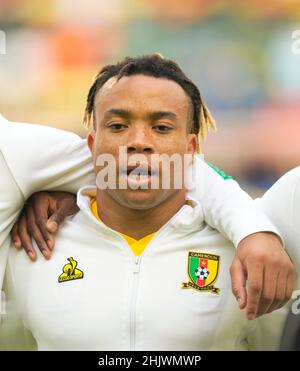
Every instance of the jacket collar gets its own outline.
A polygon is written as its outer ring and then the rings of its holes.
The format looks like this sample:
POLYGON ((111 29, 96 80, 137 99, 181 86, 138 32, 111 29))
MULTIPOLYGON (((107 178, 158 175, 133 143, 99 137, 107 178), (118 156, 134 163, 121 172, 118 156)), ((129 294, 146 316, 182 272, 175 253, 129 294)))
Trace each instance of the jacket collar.
MULTIPOLYGON (((175 229, 179 232, 189 232, 198 231, 204 227, 204 216, 202 208, 199 202, 195 199, 187 195, 186 200, 186 204, 182 206, 180 210, 163 226, 160 228, 169 229, 175 229)), ((77 204, 80 209, 87 218, 92 222, 94 226, 106 233, 116 232, 95 218, 91 210, 90 205, 90 198, 95 197, 96 193, 96 186, 86 186, 81 188, 80 188, 77 194, 77 204)))

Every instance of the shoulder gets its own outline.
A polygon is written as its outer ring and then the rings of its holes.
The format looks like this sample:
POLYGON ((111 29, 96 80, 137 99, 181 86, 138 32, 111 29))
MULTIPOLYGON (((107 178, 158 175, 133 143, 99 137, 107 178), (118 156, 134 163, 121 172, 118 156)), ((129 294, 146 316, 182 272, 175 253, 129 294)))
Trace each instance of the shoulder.
MULTIPOLYGON (((9 160, 12 156, 16 157, 21 156, 29 156, 32 154, 37 157, 38 151, 42 151, 43 154, 48 150, 54 150, 50 146, 58 145, 64 143, 66 144, 81 141, 83 140, 76 134, 55 128, 44 125, 33 124, 9 121, 0 116, 0 149, 5 157, 9 160)), ((27 157, 22 157, 23 162, 27 157)))
POLYGON ((38 145, 37 139, 46 141, 48 139, 54 138, 59 139, 78 140, 79 138, 76 134, 55 128, 44 125, 33 124, 20 122, 15 122, 9 121, 0 116, 0 123, 1 141, 1 145, 5 145, 5 143, 24 143, 24 141, 30 142, 38 145))
POLYGON ((55 248, 50 260, 45 259, 40 251, 38 246, 34 240, 32 242, 37 255, 37 260, 33 263, 28 257, 25 250, 18 251, 10 241, 9 254, 9 262, 11 268, 15 273, 16 269, 20 272, 34 272, 35 270, 39 271, 47 265, 55 264, 55 261, 64 253, 65 245, 75 252, 90 241, 91 230, 86 228, 86 226, 82 221, 81 210, 78 213, 66 219, 59 229, 55 237, 55 248))
POLYGON ((300 180, 300 166, 291 170, 284 175, 267 191, 263 197, 263 198, 267 198, 275 194, 278 196, 282 193, 287 193, 292 191, 292 192, 298 188, 299 188, 300 180))
POLYGON ((287 208, 292 206, 293 202, 293 198, 295 197, 295 192, 300 189, 300 166, 299 166, 282 176, 263 196, 259 202, 262 207, 267 211, 269 209, 273 209, 277 207, 281 209, 287 208))
POLYGON ((258 202, 261 208, 271 217, 273 213, 280 213, 283 218, 283 215, 285 219, 291 219, 293 213, 295 205, 295 200, 299 200, 297 201, 300 202, 300 167, 297 167, 284 175, 268 190, 258 202))
POLYGON ((284 175, 272 186, 258 202, 259 205, 272 221, 279 230, 285 241, 286 246, 289 253, 299 269, 300 265, 300 251, 298 242, 300 237, 300 167, 297 167, 284 175))
POLYGON ((27 197, 37 190, 42 188, 51 182, 52 178, 57 177, 62 173, 67 171, 76 165, 80 165, 83 160, 88 157, 89 152, 85 141, 75 134, 70 132, 46 126, 5 121, 0 123, 0 150, 7 165, 23 193, 27 197))

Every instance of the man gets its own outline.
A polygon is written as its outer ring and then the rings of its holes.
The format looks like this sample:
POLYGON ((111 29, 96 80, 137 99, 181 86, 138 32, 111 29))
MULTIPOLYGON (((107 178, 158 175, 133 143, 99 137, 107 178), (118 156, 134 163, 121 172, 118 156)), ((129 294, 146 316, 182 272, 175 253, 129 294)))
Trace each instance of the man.
MULTIPOLYGON (((206 221, 230 239, 238 246, 237 254, 232 271, 234 292, 242 308, 247 304, 248 317, 253 318, 256 314, 262 314, 281 305, 285 302, 285 289, 279 292, 280 296, 270 296, 269 291, 270 280, 264 274, 266 265, 279 272, 283 270, 289 274, 282 278, 285 282, 293 280, 293 269, 276 236, 271 233, 255 233, 267 231, 276 233, 276 229, 269 222, 264 215, 256 210, 250 198, 246 193, 241 191, 237 183, 231 180, 225 182, 202 161, 198 161, 202 178, 206 180, 206 187, 202 186, 194 192, 201 201, 206 221), (245 287, 245 283, 248 275, 248 299, 245 287)), ((10 124, 3 117, 0 127, 0 147, 3 159, 3 167, 2 174, 7 174, 7 181, 1 182, 0 203, 1 210, 0 217, 1 246, 4 242, 23 203, 31 194, 42 189, 54 189, 75 192, 81 185, 93 183, 92 166, 86 143, 75 135, 58 130, 32 125, 10 124)), ((63 218, 63 212, 67 215, 72 213, 69 195, 66 202, 61 194, 58 199, 46 196, 46 206, 36 208, 38 225, 33 222, 33 212, 28 204, 26 208, 26 215, 32 222, 27 226, 23 218, 18 226, 24 247, 29 255, 34 260, 36 256, 27 232, 28 226, 46 258, 50 256, 54 241, 51 233, 47 232, 45 225, 49 214, 59 210, 59 214, 54 214, 50 220, 60 222, 63 218), (64 209, 64 202, 67 203, 65 212, 64 209)), ((1 262, 5 262, 5 255, 7 250, 3 247, 0 251, 3 255, 1 262)), ((18 236, 14 233, 16 244, 20 243, 18 236)), ((3 267, 0 271, 0 283, 4 272, 3 267)), ((54 229, 58 225, 54 222, 54 229)))
MULTIPOLYGON (((116 174, 128 183, 139 185, 137 189, 97 189, 97 197, 90 200, 81 190, 78 203, 81 210, 62 230, 57 242, 60 246, 54 251, 52 260, 47 263, 39 259, 35 265, 30 265, 21 254, 11 251, 8 267, 7 285, 11 300, 16 299, 23 320, 35 336, 40 349, 71 347, 80 348, 88 341, 87 347, 101 349, 187 349, 234 348, 240 328, 234 326, 235 317, 229 312, 231 317, 224 320, 224 304, 231 308, 229 289, 228 272, 233 253, 230 244, 214 231, 200 226, 203 221, 202 206, 192 199, 186 204, 187 197, 185 188, 177 189, 144 189, 140 186, 162 172, 160 166, 154 173, 144 164, 146 171, 138 176, 132 175, 133 168, 116 174), (182 282, 182 290, 178 286, 178 280, 184 280, 183 272, 188 257, 190 281, 182 282), (202 332, 206 337, 200 335, 193 323, 201 318, 202 332), (162 284, 170 279, 169 291, 170 297, 165 295, 162 284), (209 292, 217 293, 220 289, 225 293, 220 300, 209 292), (57 270, 62 264, 62 270, 57 283, 55 279, 57 270), (230 329, 226 339, 216 335, 230 329), (214 287, 219 272, 221 288, 214 287), (79 264, 78 256, 88 272, 84 273, 79 264), (41 293, 38 289, 41 283, 37 278, 41 279, 45 290, 41 293), (135 257, 137 244, 141 254, 141 258, 135 257), (53 310, 51 321, 45 321, 45 315, 49 316, 53 310), (123 293, 116 295, 121 284, 123 293), (206 311, 211 320, 204 320, 206 311), (95 319, 99 319, 99 326, 95 327, 95 319), (115 336, 118 327, 121 336, 115 336), (82 319, 82 313, 86 313, 86 320, 82 319), (223 264, 219 265, 221 253, 223 264), (96 282, 98 295, 94 290, 96 282), (70 281, 74 286, 65 285, 70 281), (25 304, 30 303, 29 309, 25 304)), ((138 153, 150 157, 154 154, 192 154, 196 151, 199 122, 195 121, 195 105, 191 92, 195 87, 173 62, 162 60, 156 56, 126 60, 117 65, 105 68, 89 92, 88 115, 93 114, 96 132, 89 134, 88 141, 95 163, 96 174, 100 169, 97 162, 98 155, 105 153, 116 157, 120 146, 126 145, 129 158, 138 153)), ((250 333, 246 330, 239 342, 240 347, 250 333)), ((203 106, 199 95, 198 104, 203 106)))

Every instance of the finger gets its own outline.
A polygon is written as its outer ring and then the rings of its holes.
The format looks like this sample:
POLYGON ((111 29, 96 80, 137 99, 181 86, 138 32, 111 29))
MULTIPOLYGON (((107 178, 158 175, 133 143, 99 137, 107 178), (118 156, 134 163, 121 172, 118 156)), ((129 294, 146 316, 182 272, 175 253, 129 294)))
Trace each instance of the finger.
POLYGON ((50 250, 52 250, 54 246, 54 239, 50 232, 48 231, 47 226, 48 217, 49 203, 47 199, 47 203, 43 202, 34 202, 33 205, 33 210, 36 221, 37 226, 38 226, 41 233, 45 242, 46 242, 50 250))
POLYGON ((51 252, 39 228, 35 222, 35 216, 33 210, 31 206, 26 206, 25 211, 27 219, 27 230, 31 233, 31 237, 35 240, 38 247, 46 259, 50 258, 51 252))
POLYGON ((263 278, 264 268, 263 264, 257 262, 252 264, 249 264, 248 269, 248 275, 247 298, 247 317, 250 321, 255 318, 258 308, 258 306, 261 295, 263 284, 263 278))
POLYGON ((58 226, 57 222, 52 220, 51 217, 47 220, 46 226, 47 230, 51 233, 55 233, 57 231, 58 227, 58 226))
POLYGON ((19 250, 21 249, 22 245, 20 238, 18 234, 18 222, 16 222, 13 227, 11 233, 11 238, 16 248, 19 250))
POLYGON ((45 224, 45 229, 47 230, 48 234, 47 241, 46 241, 48 246, 51 251, 54 249, 55 244, 55 240, 53 236, 53 235, 50 234, 47 229, 45 224))
POLYGON ((22 246, 31 260, 34 261, 36 260, 37 256, 32 244, 31 238, 27 229, 27 224, 25 215, 22 215, 18 223, 18 234, 20 238, 22 246))
POLYGON ((277 283, 276 288, 276 294, 274 300, 272 304, 268 309, 268 313, 270 313, 275 310, 278 309, 287 303, 286 294, 286 286, 288 278, 288 275, 280 271, 278 275, 277 283))
POLYGON ((246 273, 240 261, 237 257, 235 257, 231 266, 230 270, 232 287, 232 291, 237 300, 239 304, 240 309, 244 309, 246 305, 247 301, 246 284, 246 273))
POLYGON ((296 279, 296 275, 294 269, 288 276, 288 278, 286 286, 286 299, 290 300, 294 289, 295 287, 296 279))
POLYGON ((53 233, 57 231, 59 227, 63 222, 64 221, 66 216, 62 210, 60 208, 59 210, 53 213, 53 215, 51 215, 47 222, 47 229, 51 232, 53 233))
POLYGON ((259 301, 257 313, 257 317, 262 315, 268 312, 269 309, 272 305, 276 297, 276 292, 278 276, 279 272, 273 267, 265 267, 264 272, 263 288, 261 296, 259 301))

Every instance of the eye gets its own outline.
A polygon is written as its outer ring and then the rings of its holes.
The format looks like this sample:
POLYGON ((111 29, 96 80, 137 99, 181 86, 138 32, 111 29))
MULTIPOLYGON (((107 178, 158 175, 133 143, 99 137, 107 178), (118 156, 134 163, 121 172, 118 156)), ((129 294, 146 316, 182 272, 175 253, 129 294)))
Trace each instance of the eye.
POLYGON ((114 123, 110 124, 107 126, 115 132, 120 131, 126 128, 127 126, 125 124, 119 123, 114 123))
POLYGON ((155 125, 153 128, 157 131, 161 133, 166 133, 172 130, 172 128, 171 127, 164 124, 157 124, 159 125, 155 125))

